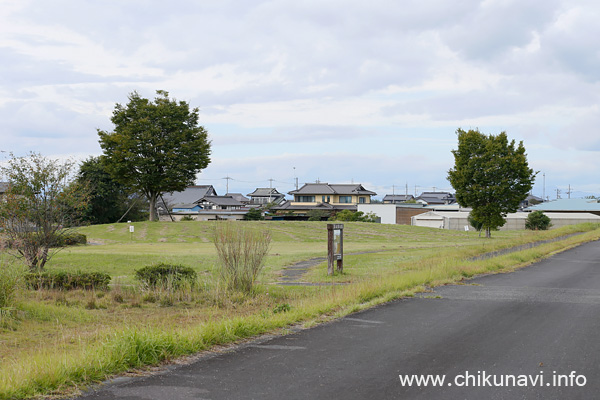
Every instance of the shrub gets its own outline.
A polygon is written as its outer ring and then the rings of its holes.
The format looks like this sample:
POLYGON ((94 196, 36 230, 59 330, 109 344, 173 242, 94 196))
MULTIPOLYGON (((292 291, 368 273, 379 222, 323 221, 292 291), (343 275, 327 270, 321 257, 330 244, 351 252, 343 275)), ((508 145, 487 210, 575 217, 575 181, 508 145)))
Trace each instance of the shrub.
POLYGON ((547 230, 552 226, 550 218, 541 211, 537 210, 530 213, 527 218, 525 225, 526 229, 533 230, 547 230))
POLYGON ((193 286, 197 278, 197 273, 190 267, 179 265, 174 265, 163 263, 158 263, 141 268, 135 272, 136 278, 145 285, 150 288, 163 287, 169 286, 173 288, 179 287, 185 282, 187 282, 193 286))
POLYGON ((330 213, 324 210, 315 209, 307 211, 308 221, 320 221, 329 217, 330 213))
POLYGON ((244 216, 244 220, 264 220, 264 217, 261 210, 257 208, 251 208, 244 216))
POLYGON ((187 215, 183 216, 180 220, 181 221, 196 221, 196 218, 193 217, 189 215, 187 215))
POLYGON ((379 222, 379 219, 375 213, 369 213, 365 214, 361 211, 342 210, 335 215, 329 218, 330 221, 341 221, 354 222, 352 221, 361 222, 379 222))
POLYGON ((58 247, 68 246, 82 244, 87 244, 87 238, 85 234, 74 232, 70 232, 65 234, 58 237, 55 245, 58 247))
POLYGON ((31 272, 25 275, 25 280, 28 287, 35 290, 44 289, 73 290, 73 289, 96 290, 103 290, 107 289, 111 279, 109 274, 98 272, 85 272, 79 271, 75 272, 55 271, 47 271, 45 272, 31 272))
POLYGON ((257 278, 264 265, 264 260, 270 248, 271 237, 269 232, 252 231, 249 227, 233 222, 217 224, 215 228, 214 241, 219 261, 219 276, 228 289, 241 291, 247 293, 251 292, 257 278))

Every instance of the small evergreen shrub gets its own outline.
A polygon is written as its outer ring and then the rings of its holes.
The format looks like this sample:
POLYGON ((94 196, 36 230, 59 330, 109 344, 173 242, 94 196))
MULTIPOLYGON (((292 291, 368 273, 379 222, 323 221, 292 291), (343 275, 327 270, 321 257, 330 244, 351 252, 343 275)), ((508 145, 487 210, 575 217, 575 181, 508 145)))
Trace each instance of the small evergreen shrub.
POLYGON ((68 234, 62 235, 57 239, 56 246, 59 247, 75 245, 82 244, 87 244, 87 238, 85 234, 74 232, 69 232, 68 234))
POLYGON ((183 216, 180 220, 181 221, 196 221, 196 218, 193 217, 188 215, 183 216))
POLYGON ((110 275, 100 272, 85 272, 79 271, 75 272, 55 271, 47 271, 43 272, 35 272, 26 274, 25 280, 28 287, 35 290, 44 289, 73 290, 73 289, 96 290, 106 290, 111 280, 110 275))
POLYGON ((186 282, 193 286, 197 278, 197 273, 190 267, 179 265, 175 265, 163 263, 158 263, 141 268, 135 272, 136 278, 145 285, 151 288, 155 288, 160 286, 165 287, 169 286, 175 288, 179 287, 186 282))
POLYGON ((546 216, 542 211, 538 210, 530 213, 527 218, 525 225, 526 229, 533 230, 545 230, 549 229, 552 225, 551 220, 548 216, 546 216))

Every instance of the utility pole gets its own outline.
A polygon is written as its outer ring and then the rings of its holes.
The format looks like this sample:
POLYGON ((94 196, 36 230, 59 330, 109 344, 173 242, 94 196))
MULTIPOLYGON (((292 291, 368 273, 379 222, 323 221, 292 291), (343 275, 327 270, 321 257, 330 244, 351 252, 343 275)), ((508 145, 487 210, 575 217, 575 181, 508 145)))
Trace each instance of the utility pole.
POLYGON ((545 184, 546 186, 545 179, 545 171, 543 174, 543 192, 542 199, 544 202, 546 198, 545 191, 545 184))
POLYGON ((230 180, 234 179, 228 176, 223 178, 221 178, 226 180, 226 194, 230 193, 229 192, 228 183, 229 185, 229 180, 230 180))
POLYGON ((568 192, 567 190, 568 197, 570 200, 571 191, 571 187, 569 183, 568 188, 568 192))
POLYGON ((394 197, 395 193, 395 185, 392 185, 392 194, 394 197))
POLYGON ((556 198, 557 200, 561 198, 560 196, 561 192, 561 190, 557 188, 556 191, 556 198))
POLYGON ((295 185, 295 189, 298 190, 298 178, 296 172, 296 167, 293 167, 294 173, 295 185))
POLYGON ((273 202, 272 201, 272 185, 273 179, 271 178, 269 179, 270 185, 269 199, 269 203, 273 202))

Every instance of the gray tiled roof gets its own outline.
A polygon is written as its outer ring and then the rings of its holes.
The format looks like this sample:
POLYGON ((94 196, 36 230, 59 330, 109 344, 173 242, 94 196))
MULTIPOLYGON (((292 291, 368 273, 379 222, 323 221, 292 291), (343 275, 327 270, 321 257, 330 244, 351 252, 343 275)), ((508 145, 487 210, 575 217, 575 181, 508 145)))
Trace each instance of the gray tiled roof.
POLYGON ((253 192, 246 195, 251 196, 259 197, 258 196, 264 197, 273 196, 284 196, 274 188, 258 188, 253 192))
POLYGON ((292 195, 317 194, 317 195, 326 194, 353 195, 376 195, 376 193, 365 189, 361 184, 340 184, 314 183, 307 183, 299 189, 288 193, 292 195))
POLYGON ((415 197, 412 195, 391 195, 387 194, 383 199, 383 201, 405 201, 413 199, 415 197))
POLYGON ((180 192, 167 193, 163 194, 163 197, 166 202, 171 205, 182 204, 189 204, 194 203, 204 197, 208 195, 216 195, 216 192, 212 186, 213 185, 198 185, 196 186, 191 186, 180 192))
POLYGON ((228 193, 224 196, 230 196, 234 198, 236 200, 240 202, 248 202, 251 200, 249 199, 241 194, 242 193, 228 193))
POLYGON ((212 203, 219 206, 234 206, 241 207, 243 204, 232 197, 230 196, 206 196, 201 199, 197 202, 201 202, 204 201, 212 203))

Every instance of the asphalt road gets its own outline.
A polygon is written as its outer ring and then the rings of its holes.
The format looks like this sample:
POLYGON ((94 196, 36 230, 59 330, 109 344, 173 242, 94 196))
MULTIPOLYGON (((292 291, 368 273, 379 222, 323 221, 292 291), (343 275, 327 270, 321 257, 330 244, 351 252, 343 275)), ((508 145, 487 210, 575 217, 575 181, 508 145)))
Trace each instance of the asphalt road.
POLYGON ((233 351, 203 358, 189 365, 171 367, 157 375, 138 378, 120 378, 84 395, 80 399, 124 399, 131 400, 154 399, 407 399, 600 399, 600 242, 592 242, 515 272, 477 278, 464 285, 442 287, 421 297, 397 301, 326 324, 285 336, 243 345, 233 351), (402 383, 399 375, 405 377, 434 375, 445 379, 442 387, 402 383))

